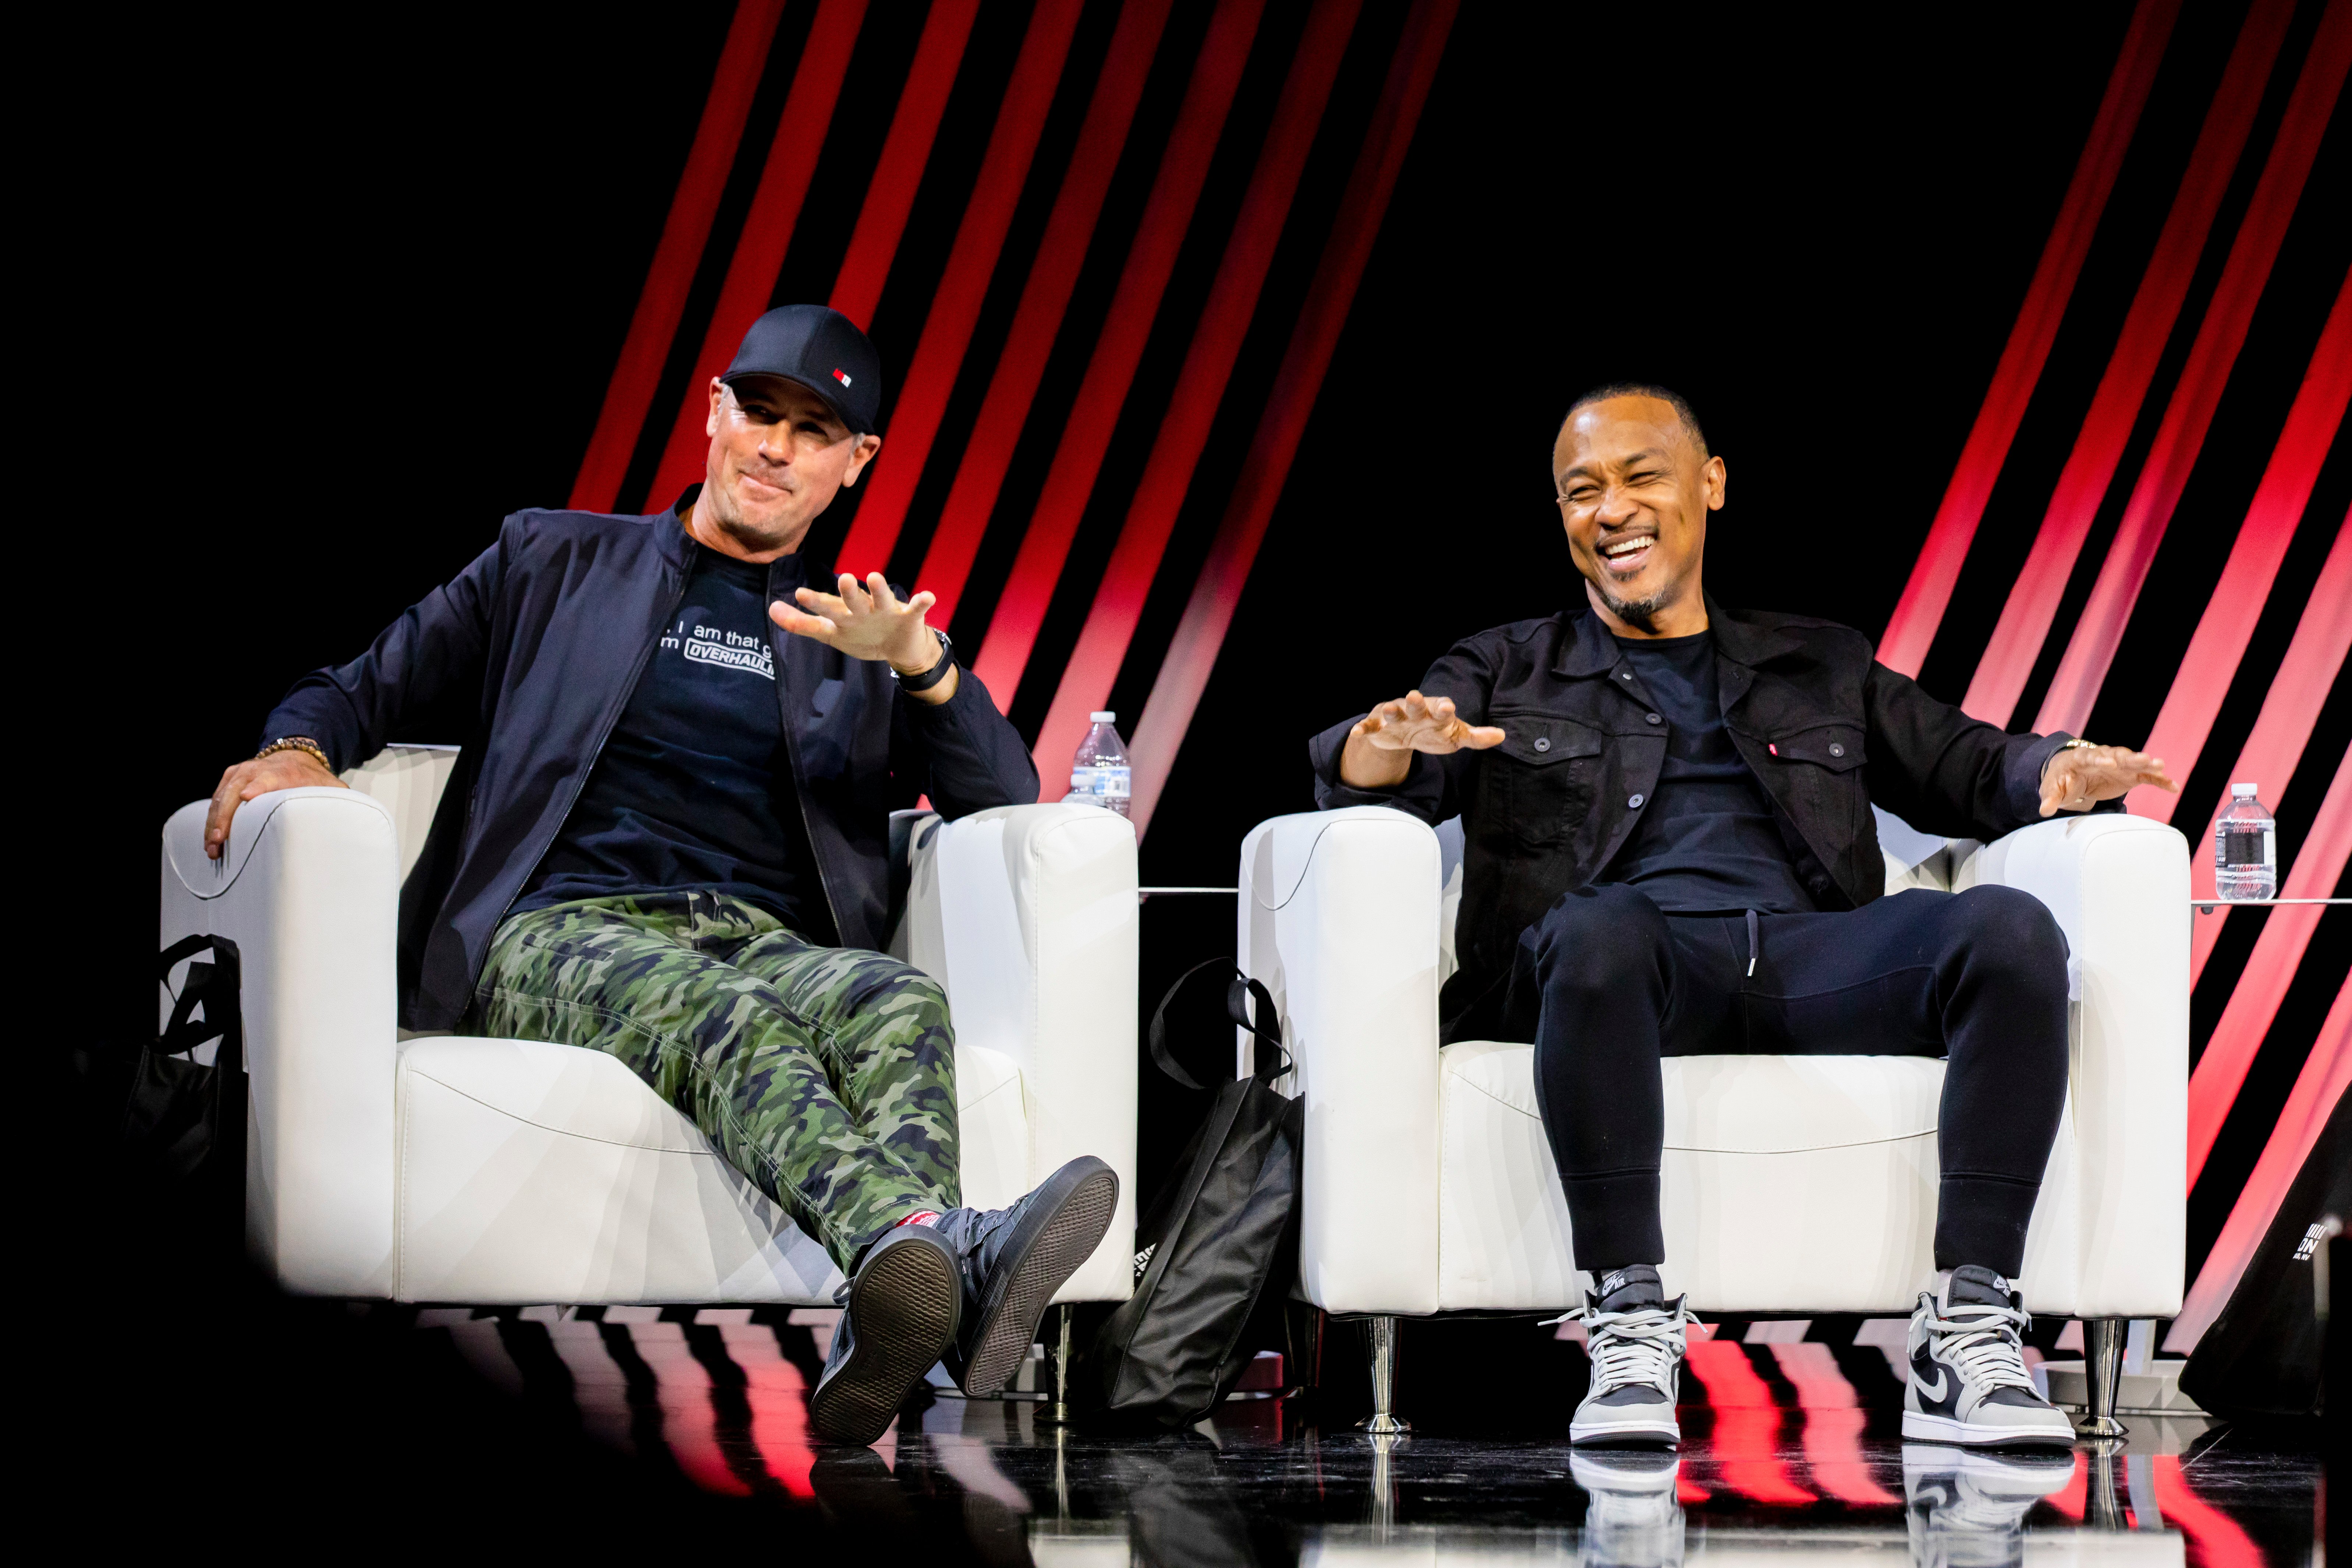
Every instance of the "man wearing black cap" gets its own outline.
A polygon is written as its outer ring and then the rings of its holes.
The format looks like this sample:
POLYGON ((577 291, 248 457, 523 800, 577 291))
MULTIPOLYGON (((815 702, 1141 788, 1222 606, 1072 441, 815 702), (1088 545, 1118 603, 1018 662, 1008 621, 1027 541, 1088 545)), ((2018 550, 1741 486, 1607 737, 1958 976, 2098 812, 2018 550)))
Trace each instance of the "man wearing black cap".
POLYGON ((276 789, 331 784, 441 696, 478 697, 478 717, 401 902, 400 981, 404 1026, 558 1041, 612 1052, 683 1112, 841 1265, 845 1310, 811 1410, 820 1436, 872 1442, 923 1372, 944 1356, 973 1395, 999 1393, 1026 1354, 1045 1305, 1108 1229, 1118 1179, 1101 1160, 1080 1158, 1006 1211, 959 1207, 952 1037, 943 994, 929 977, 887 956, 888 813, 926 795, 946 817, 1036 799, 1037 776, 1018 735, 925 618, 933 595, 898 596, 879 574, 812 587, 798 552, 812 524, 878 453, 879 361, 863 331, 832 310, 802 304, 767 312, 710 388, 706 479, 667 510, 641 517, 527 510, 456 579, 411 608, 355 660, 300 679, 268 720, 258 754, 228 769, 213 798, 206 849, 222 853, 238 803, 276 789))

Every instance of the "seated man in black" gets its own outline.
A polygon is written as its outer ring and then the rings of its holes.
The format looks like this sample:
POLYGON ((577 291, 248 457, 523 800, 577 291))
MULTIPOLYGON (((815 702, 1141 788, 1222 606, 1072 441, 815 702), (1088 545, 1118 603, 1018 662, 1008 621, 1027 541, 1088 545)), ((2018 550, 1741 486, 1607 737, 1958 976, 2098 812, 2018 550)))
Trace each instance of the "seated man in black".
POLYGON ((1834 1052, 1945 1056, 1935 1287, 1920 1296, 1912 1326, 1905 1436, 1958 1443, 2070 1442, 2067 1419, 2037 1395, 2021 1356, 2021 1299, 2011 1284, 2063 1107, 2067 1070, 2067 947, 2049 910, 2027 893, 1998 887, 1886 897, 1872 801, 1927 832, 1989 840, 2043 817, 2170 782, 2158 760, 2066 737, 2011 736, 1938 701, 1875 660, 1860 633, 1812 617, 1725 610, 1701 588, 1706 513, 1724 505, 1726 473, 1685 401, 1659 386, 1618 384, 1593 391, 1570 408, 1552 453, 1558 499, 1587 605, 1467 637, 1433 666, 1420 689, 1316 737, 1311 749, 1321 807, 1388 803, 1435 822, 1460 814, 1466 843, 1456 972, 1442 994, 1442 1038, 1532 1039, 1539 1108, 1567 1195, 1578 1262, 1598 1283, 1584 1317, 1594 1376, 1572 1425, 1573 1441, 1677 1440, 1675 1369, 1683 1352, 1684 1305, 1662 1298, 1662 1055, 1834 1052))
POLYGON ((1118 1183, 1105 1162, 1082 1156, 1006 1211, 961 1207, 953 1039, 944 994, 930 977, 875 950, 887 936, 889 812, 927 794, 946 817, 1036 799, 1037 776, 1018 734, 925 619, 932 595, 900 599, 878 574, 813 586, 799 552, 814 521, 878 452, 879 362, 863 331, 830 309, 805 304, 771 310, 751 327, 730 370, 709 384, 707 480, 651 516, 531 510, 509 516, 493 545, 346 664, 302 678, 267 721, 260 753, 226 770, 212 802, 206 848, 221 854, 239 803, 279 788, 334 785, 439 698, 478 702, 476 721, 401 901, 400 981, 404 1026, 577 1045, 619 1057, 830 1253, 849 1280, 811 1422, 824 1439, 864 1443, 880 1437, 913 1384, 944 1354, 972 1395, 997 1394, 1024 1360, 1045 1305, 1108 1230, 1118 1183))

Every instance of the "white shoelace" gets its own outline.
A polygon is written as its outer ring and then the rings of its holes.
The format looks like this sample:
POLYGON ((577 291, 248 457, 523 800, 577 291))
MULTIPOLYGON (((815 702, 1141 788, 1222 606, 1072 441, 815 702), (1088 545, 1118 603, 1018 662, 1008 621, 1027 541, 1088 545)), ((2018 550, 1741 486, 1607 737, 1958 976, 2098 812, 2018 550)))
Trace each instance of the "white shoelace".
POLYGON ((1683 1330, 1689 1315, 1679 1299, 1674 1308, 1639 1308, 1612 1313, 1588 1309, 1580 1314, 1587 1332, 1587 1349, 1592 1363, 1592 1390, 1603 1392, 1633 1384, 1644 1384, 1674 1395, 1673 1372, 1684 1351, 1683 1330))
POLYGON ((1934 1295, 1924 1292, 1919 1299, 1936 1357, 1954 1366, 1967 1382, 1987 1389, 2014 1385, 2033 1393, 2033 1380, 2022 1361, 2021 1333, 2031 1322, 2030 1315, 2019 1310, 1969 1303, 1952 1309, 1952 1316, 1940 1315, 1934 1295))

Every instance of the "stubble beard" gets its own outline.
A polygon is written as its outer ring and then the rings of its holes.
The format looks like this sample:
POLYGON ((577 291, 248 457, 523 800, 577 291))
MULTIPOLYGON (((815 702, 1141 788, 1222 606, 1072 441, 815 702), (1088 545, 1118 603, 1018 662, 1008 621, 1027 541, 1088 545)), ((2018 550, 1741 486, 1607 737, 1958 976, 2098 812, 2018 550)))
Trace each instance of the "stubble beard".
POLYGON ((1603 583, 1589 578, 1594 592, 1611 614, 1628 626, 1644 632, 1655 633, 1655 616, 1675 599, 1672 584, 1638 599, 1622 599, 1612 594, 1603 583))

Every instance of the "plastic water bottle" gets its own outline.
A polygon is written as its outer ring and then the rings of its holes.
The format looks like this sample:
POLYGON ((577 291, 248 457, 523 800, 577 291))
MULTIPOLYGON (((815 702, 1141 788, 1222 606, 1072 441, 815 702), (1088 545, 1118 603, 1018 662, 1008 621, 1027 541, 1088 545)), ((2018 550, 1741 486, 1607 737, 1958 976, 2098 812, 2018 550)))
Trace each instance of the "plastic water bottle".
POLYGON ((1103 806, 1127 817, 1130 812, 1131 769, 1120 738, 1115 728, 1116 714, 1109 710, 1090 713, 1091 727, 1074 756, 1068 802, 1103 806))
POLYGON ((2276 896, 2275 821, 2271 812, 2256 799, 2256 783, 2232 783, 2231 805, 2221 814, 2215 827, 2215 890, 2221 900, 2267 900, 2276 896))

